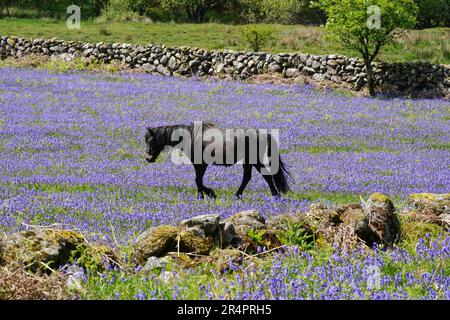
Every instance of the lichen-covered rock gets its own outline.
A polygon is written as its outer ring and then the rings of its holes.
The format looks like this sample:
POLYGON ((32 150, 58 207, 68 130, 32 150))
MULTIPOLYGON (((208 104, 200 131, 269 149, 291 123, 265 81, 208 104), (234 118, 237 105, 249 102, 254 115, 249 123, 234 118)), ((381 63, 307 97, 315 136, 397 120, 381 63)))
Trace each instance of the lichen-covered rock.
POLYGON ((145 264, 141 270, 143 272, 151 272, 157 269, 161 269, 165 267, 168 263, 167 257, 157 258, 159 257, 157 257, 152 256, 148 258, 145 264))
POLYGON ((240 236, 247 235, 249 230, 259 230, 265 228, 265 220, 263 216, 259 212, 255 210, 246 210, 248 211, 243 211, 233 215, 223 221, 233 224, 236 231, 240 236))
POLYGON ((421 193, 419 194, 414 194, 410 195, 409 200, 415 207, 418 213, 425 215, 430 215, 439 216, 443 214, 448 215, 450 214, 450 193, 444 194, 421 193))
POLYGON ((301 224, 301 220, 297 215, 281 214, 280 215, 272 216, 267 219, 265 224, 267 229, 273 230, 276 231, 283 231, 287 230, 290 226, 297 224, 301 224))
POLYGON ((213 237, 210 235, 205 235, 202 229, 200 229, 198 225, 191 228, 183 229, 184 228, 165 225, 151 228, 145 231, 135 240, 133 256, 134 260, 141 265, 145 264, 149 257, 161 257, 166 255, 171 252, 193 253, 203 255, 208 254, 213 245, 214 241, 213 237))
POLYGON ((389 245, 400 239, 400 223, 393 204, 390 198, 383 194, 379 193, 374 193, 369 198, 366 204, 365 210, 368 220, 368 228, 376 234, 378 238, 376 242, 389 245))
POLYGON ((20 264, 33 271, 42 270, 48 272, 52 269, 56 269, 61 266, 70 262, 70 259, 74 257, 74 252, 87 247, 84 237, 75 231, 46 228, 37 228, 32 230, 23 231, 3 236, 0 240, 0 262, 3 264, 20 264))
POLYGON ((179 251, 186 253, 193 253, 197 254, 204 255, 208 254, 211 249, 213 245, 213 236, 205 236, 207 237, 197 235, 196 233, 189 229, 184 229, 186 230, 182 230, 179 236, 179 251))
POLYGON ((212 235, 217 231, 219 227, 219 223, 220 215, 216 214, 208 214, 206 215, 202 215, 187 219, 180 222, 180 227, 185 227, 190 228, 196 226, 198 226, 204 231, 205 235, 212 235))
POLYGON ((337 209, 337 211, 340 216, 343 226, 349 227, 352 232, 361 240, 365 243, 370 246, 377 242, 379 239, 377 235, 369 226, 369 219, 365 212, 360 204, 350 204, 337 209))
POLYGON ((180 228, 166 225, 163 225, 151 228, 143 232, 135 241, 134 246, 133 257, 138 263, 143 264, 146 262, 149 257, 154 256, 158 257, 162 256, 168 252, 173 250, 177 244, 177 238, 181 230, 180 228))

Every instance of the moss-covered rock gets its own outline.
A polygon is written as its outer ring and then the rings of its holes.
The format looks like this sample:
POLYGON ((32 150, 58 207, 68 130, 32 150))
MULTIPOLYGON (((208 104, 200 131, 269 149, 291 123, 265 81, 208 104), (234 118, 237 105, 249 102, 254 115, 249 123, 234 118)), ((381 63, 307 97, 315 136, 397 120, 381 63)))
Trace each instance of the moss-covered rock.
POLYGON ((150 256, 154 256, 158 257, 162 256, 168 252, 173 251, 177 244, 177 239, 178 235, 181 231, 181 229, 177 227, 165 225, 155 227, 151 228, 143 232, 135 241, 134 246, 133 257, 139 264, 144 264, 150 256))
POLYGON ((21 265, 33 271, 42 270, 48 272, 70 262, 80 248, 87 248, 87 244, 83 236, 76 232, 71 230, 63 230, 47 228, 39 228, 31 230, 23 231, 4 236, 0 240, 0 260, 2 264, 12 264, 21 265))
POLYGON ((219 223, 220 215, 216 214, 208 214, 206 215, 202 215, 194 217, 184 220, 179 223, 180 227, 188 227, 186 228, 198 227, 203 231, 205 235, 214 235, 218 229, 219 227, 219 223))
POLYGON ((366 204, 365 212, 368 219, 368 227, 376 236, 375 242, 386 245, 390 245, 399 240, 400 238, 400 222, 392 201, 388 196, 380 193, 374 193, 369 198, 366 204))
POLYGON ((439 216, 445 214, 450 214, 450 193, 444 194, 420 193, 418 194, 413 194, 409 196, 410 203, 412 203, 419 214, 439 216))
POLYGON ((236 232, 241 237, 246 235, 250 230, 254 231, 255 230, 260 230, 265 228, 265 220, 263 216, 259 212, 255 210, 248 210, 244 211, 234 214, 223 221, 233 224, 236 232))
POLYGON ((287 230, 290 226, 296 224, 300 224, 301 222, 300 218, 296 215, 283 214, 274 216, 268 218, 266 222, 266 228, 275 231, 283 231, 287 230))
POLYGON ((344 227, 348 227, 356 236, 366 244, 370 246, 374 243, 378 242, 379 238, 375 232, 369 228, 369 219, 368 217, 360 205, 353 204, 351 205, 347 205, 343 211, 339 210, 340 218, 344 227))
POLYGON ((205 236, 203 232, 199 232, 198 226, 191 228, 184 228, 165 225, 160 225, 162 226, 154 227, 142 233, 136 240, 134 246, 133 259, 141 265, 145 264, 149 257, 161 257, 166 255, 170 252, 192 253, 202 255, 208 254, 212 247, 215 239, 211 236, 205 236))
POLYGON ((186 229, 181 231, 179 235, 179 251, 186 253, 193 253, 197 254, 204 255, 208 254, 211 249, 213 245, 213 236, 208 236, 202 237, 197 234, 192 230, 186 229))

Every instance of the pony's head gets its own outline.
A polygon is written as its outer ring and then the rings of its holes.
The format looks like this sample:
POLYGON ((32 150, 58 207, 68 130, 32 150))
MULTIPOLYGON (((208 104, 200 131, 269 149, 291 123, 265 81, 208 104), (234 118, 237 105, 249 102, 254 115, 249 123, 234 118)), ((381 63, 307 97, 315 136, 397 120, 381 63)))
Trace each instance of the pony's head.
POLYGON ((159 136, 155 130, 156 129, 148 128, 145 137, 146 148, 145 157, 146 160, 151 163, 155 162, 155 161, 163 149, 164 147, 160 141, 159 136))

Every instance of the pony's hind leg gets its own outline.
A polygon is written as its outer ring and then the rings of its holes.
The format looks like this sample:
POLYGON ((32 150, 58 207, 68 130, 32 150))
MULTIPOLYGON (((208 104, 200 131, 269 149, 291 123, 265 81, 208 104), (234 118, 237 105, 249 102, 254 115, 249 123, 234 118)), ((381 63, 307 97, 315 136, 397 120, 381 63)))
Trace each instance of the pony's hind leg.
POLYGON ((248 164, 244 164, 243 167, 243 179, 241 184, 235 195, 237 198, 241 198, 242 194, 250 180, 251 180, 252 172, 252 165, 248 164))
POLYGON ((272 196, 276 196, 276 197, 280 196, 280 194, 275 185, 273 180, 273 176, 271 175, 264 175, 261 173, 262 167, 263 166, 257 166, 256 168, 265 180, 269 186, 272 196))

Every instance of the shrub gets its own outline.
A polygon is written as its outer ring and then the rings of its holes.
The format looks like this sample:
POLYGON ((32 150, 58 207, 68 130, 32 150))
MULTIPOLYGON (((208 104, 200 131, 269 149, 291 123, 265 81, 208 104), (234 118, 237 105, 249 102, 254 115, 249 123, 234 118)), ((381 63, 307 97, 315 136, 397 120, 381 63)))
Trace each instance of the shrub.
POLYGON ((271 29, 258 26, 246 26, 241 29, 242 34, 242 38, 253 51, 259 51, 271 41, 274 40, 273 32, 271 29))
POLYGON ((110 0, 107 6, 102 9, 99 19, 98 17, 98 22, 123 22, 135 20, 139 18, 139 15, 131 9, 131 0, 110 0))

